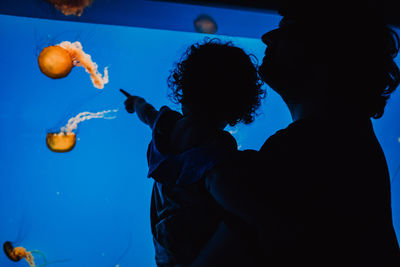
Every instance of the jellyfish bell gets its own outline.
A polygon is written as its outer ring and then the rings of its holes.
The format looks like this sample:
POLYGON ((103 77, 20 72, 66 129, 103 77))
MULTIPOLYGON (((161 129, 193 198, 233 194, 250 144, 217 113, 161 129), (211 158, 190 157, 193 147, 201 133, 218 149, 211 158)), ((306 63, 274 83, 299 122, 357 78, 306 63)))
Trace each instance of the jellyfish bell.
POLYGON ((61 153, 64 152, 68 152, 72 150, 75 146, 76 142, 76 134, 72 132, 62 132, 56 133, 52 132, 54 133, 47 133, 46 140, 47 147, 52 151, 61 153))
POLYGON ((24 257, 20 257, 14 253, 14 247, 13 247, 11 242, 10 241, 7 241, 3 244, 3 248, 4 252, 9 259, 15 262, 17 262, 23 258, 24 257))
POLYGON ((217 31, 217 25, 214 19, 210 16, 205 14, 200 14, 194 21, 194 25, 196 32, 200 33, 211 34, 215 34, 217 31))
POLYGON ((73 66, 74 66, 72 57, 68 51, 60 46, 56 45, 57 46, 49 46, 44 48, 39 55, 38 60, 39 67, 42 73, 51 78, 56 79, 62 78, 67 76, 71 71, 73 66))
POLYGON ((16 260, 14 261, 18 261, 26 257, 27 257, 28 253, 25 248, 21 247, 14 247, 12 255, 16 260))

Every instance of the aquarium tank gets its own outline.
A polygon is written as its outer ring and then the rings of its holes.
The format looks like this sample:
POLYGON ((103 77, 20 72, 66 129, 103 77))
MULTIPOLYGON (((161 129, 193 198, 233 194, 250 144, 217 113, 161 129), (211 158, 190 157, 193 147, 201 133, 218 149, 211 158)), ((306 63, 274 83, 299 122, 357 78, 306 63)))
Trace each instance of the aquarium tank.
MULTIPOLYGON (((259 38, 263 33, 277 27, 280 19, 278 14, 258 11, 146 1, 86 1, 88 6, 67 10, 46 1, 5 1, 0 2, 0 63, 0 242, 9 241, 26 249, 20 253, 31 253, 36 260, 36 266, 75 267, 155 266, 154 251, 150 226, 150 200, 153 182, 147 175, 146 150, 151 137, 151 130, 139 121, 136 115, 128 114, 124 107, 125 96, 118 90, 121 88, 132 94, 142 96, 157 108, 166 105, 179 111, 179 106, 170 101, 167 79, 174 65, 190 45, 207 37, 230 41, 256 57, 261 64, 265 46, 259 38), (193 20, 204 14, 213 18, 216 34, 204 34, 194 27, 193 20), (58 48, 45 49, 56 45, 75 54, 79 60, 72 61, 58 48), (64 60, 60 69, 49 67, 55 59, 64 60)), ((389 100, 383 118, 373 121, 374 128, 386 156, 391 176, 393 218, 396 231, 400 235, 400 92, 396 91, 389 100)), ((239 125, 228 129, 236 139, 240 149, 259 149, 268 137, 292 122, 289 111, 279 96, 264 84, 267 94, 256 121, 248 126, 239 125)), ((29 266, 29 262, 12 262, 4 253, 0 253, 0 267, 29 266)))

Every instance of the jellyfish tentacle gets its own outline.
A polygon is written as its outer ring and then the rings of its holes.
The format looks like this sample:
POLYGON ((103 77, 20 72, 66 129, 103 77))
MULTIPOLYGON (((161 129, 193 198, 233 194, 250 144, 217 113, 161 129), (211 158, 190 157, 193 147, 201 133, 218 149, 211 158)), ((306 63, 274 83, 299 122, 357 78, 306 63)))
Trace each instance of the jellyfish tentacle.
POLYGON ((21 217, 16 239, 12 243, 12 244, 17 245, 21 244, 23 242, 30 231, 31 227, 31 222, 30 224, 28 220, 26 220, 27 212, 25 208, 24 209, 21 217))
POLYGON ((37 267, 35 263, 34 258, 31 252, 29 252, 29 251, 25 253, 25 257, 24 257, 26 261, 27 261, 30 266, 31 267, 37 267))
MULTIPOLYGON (((39 256, 39 257, 43 262, 44 263, 37 266, 38 267, 44 267, 48 265, 48 262, 46 257, 44 253, 45 252, 42 252, 38 250, 32 250, 31 253, 35 255, 39 256)), ((37 256, 36 258, 38 258, 37 256)))
POLYGON ((124 258, 131 248, 132 244, 132 233, 129 233, 128 243, 124 250, 114 262, 115 263, 111 265, 114 266, 119 267, 119 262, 124 258))
POLYGON ((72 43, 68 41, 64 41, 57 45, 67 51, 70 55, 74 66, 81 66, 85 68, 86 72, 90 74, 90 77, 94 86, 98 89, 103 89, 105 84, 109 83, 108 73, 108 69, 106 66, 104 69, 104 73, 105 74, 101 75, 98 70, 98 65, 92 61, 91 56, 83 51, 83 46, 78 40, 72 43))

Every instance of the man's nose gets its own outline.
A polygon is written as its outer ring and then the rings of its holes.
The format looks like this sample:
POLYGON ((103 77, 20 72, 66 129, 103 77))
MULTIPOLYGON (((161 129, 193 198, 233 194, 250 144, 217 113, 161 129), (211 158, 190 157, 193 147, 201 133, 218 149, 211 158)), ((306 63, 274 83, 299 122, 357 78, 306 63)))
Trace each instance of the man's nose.
POLYGON ((271 47, 273 43, 272 39, 270 38, 268 38, 264 40, 264 43, 268 46, 266 47, 271 47))
POLYGON ((264 43, 268 46, 272 46, 273 43, 275 38, 279 31, 280 30, 276 29, 274 30, 273 30, 264 34, 261 38, 264 43))

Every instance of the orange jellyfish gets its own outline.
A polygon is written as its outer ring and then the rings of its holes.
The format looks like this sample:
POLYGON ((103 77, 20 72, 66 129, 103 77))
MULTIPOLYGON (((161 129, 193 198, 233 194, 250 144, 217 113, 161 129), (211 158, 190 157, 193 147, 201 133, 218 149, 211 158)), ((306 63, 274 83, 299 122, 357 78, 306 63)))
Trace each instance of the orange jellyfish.
POLYGON ((76 142, 76 134, 72 132, 62 132, 58 133, 47 133, 46 140, 47 147, 52 151, 55 152, 68 152, 72 150, 75 146, 76 142))
POLYGON ((31 267, 45 267, 50 264, 57 263, 62 263, 70 261, 69 259, 57 260, 52 261, 48 261, 44 253, 38 250, 26 251, 26 249, 22 247, 13 247, 12 243, 10 241, 6 241, 3 245, 3 248, 6 255, 11 261, 17 262, 23 259, 25 259, 31 267), (39 265, 36 265, 35 260, 33 256, 34 253, 37 257, 37 260, 39 261, 39 265))
POLYGON ((67 125, 61 127, 60 132, 55 132, 47 133, 46 140, 47 147, 54 152, 68 152, 72 150, 75 146, 76 142, 76 135, 73 131, 77 129, 78 124, 83 121, 98 118, 110 119, 114 119, 116 117, 108 117, 104 116, 108 113, 115 112, 119 111, 116 109, 114 110, 107 110, 94 113, 92 112, 82 112, 75 116, 69 119, 67 125))
POLYGON ((92 0, 45 0, 48 2, 54 5, 56 9, 60 10, 65 16, 72 15, 81 16, 85 8, 90 5, 94 1, 92 0))
POLYGON ((47 76, 51 78, 56 79, 65 77, 69 74, 72 69, 73 65, 73 60, 71 56, 68 51, 63 48, 59 46, 50 46, 44 48, 41 52, 38 58, 39 67, 42 72, 47 76))
POLYGON ((217 25, 215 21, 211 16, 205 14, 201 14, 203 15, 200 15, 195 19, 194 24, 196 31, 196 32, 210 34, 215 34, 217 31, 217 25))
POLYGON ((108 71, 107 66, 104 70, 104 76, 98 72, 98 67, 96 63, 92 61, 91 56, 85 53, 83 50, 82 44, 78 41, 73 43, 65 41, 57 45, 45 47, 38 56, 38 64, 42 73, 51 78, 57 79, 66 77, 71 71, 74 66, 82 66, 90 75, 90 77, 94 86, 99 89, 103 89, 104 85, 108 83, 108 71))
POLYGON ((25 259, 31 267, 36 267, 32 253, 28 251, 26 251, 26 249, 22 247, 13 247, 10 241, 7 241, 3 244, 3 248, 6 255, 9 259, 15 262, 17 262, 21 260, 21 259, 25 259))

